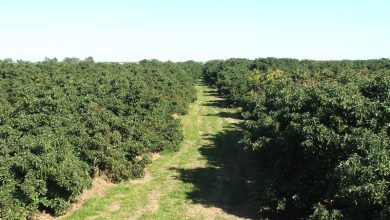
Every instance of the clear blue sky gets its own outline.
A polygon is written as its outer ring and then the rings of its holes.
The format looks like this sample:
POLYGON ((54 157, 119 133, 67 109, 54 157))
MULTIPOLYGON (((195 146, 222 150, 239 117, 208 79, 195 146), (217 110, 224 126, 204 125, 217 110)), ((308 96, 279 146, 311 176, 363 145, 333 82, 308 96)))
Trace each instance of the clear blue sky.
POLYGON ((302 59, 351 59, 390 58, 390 0, 269 0, 265 1, 261 0, 150 0, 128 1, 113 0, 101 1, 97 0, 89 1, 77 0, 57 1, 39 0, 33 1, 9 0, 0 2, 0 59, 7 58, 29 60, 33 61, 42 60, 46 57, 53 58, 75 57, 84 58, 91 55, 98 61, 136 61, 147 58, 178 61, 191 59, 201 61, 234 57, 250 58, 263 57, 286 57, 302 59))

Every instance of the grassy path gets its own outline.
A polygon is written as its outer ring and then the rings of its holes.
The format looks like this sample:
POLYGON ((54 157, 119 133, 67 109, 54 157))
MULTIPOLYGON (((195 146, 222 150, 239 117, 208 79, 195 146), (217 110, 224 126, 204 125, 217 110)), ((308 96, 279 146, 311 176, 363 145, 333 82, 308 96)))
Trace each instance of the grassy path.
POLYGON ((190 106, 189 113, 179 117, 182 123, 185 138, 179 152, 164 153, 148 166, 146 176, 143 180, 137 180, 111 186, 103 197, 96 196, 87 200, 83 206, 65 219, 242 219, 255 218, 255 201, 250 198, 255 198, 254 182, 251 178, 252 166, 246 154, 237 143, 241 135, 239 127, 238 129, 237 109, 227 108, 224 100, 218 97, 214 90, 202 84, 197 86, 198 100, 190 106))

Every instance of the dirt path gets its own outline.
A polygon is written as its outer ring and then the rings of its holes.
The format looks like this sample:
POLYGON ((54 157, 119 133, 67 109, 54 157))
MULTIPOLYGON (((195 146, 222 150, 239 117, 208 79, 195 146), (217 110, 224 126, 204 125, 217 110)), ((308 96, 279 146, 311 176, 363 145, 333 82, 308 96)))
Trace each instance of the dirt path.
POLYGON ((251 219, 256 218, 256 208, 255 181, 253 177, 253 165, 248 155, 237 142, 241 137, 237 115, 237 109, 227 108, 225 101, 217 96, 216 91, 200 83, 198 87, 198 100, 191 105, 187 115, 179 117, 183 125, 184 139, 180 151, 172 153, 164 153, 150 164, 147 169, 147 180, 131 181, 111 186, 104 195, 90 198, 77 210, 73 214, 69 215, 64 219, 251 219))

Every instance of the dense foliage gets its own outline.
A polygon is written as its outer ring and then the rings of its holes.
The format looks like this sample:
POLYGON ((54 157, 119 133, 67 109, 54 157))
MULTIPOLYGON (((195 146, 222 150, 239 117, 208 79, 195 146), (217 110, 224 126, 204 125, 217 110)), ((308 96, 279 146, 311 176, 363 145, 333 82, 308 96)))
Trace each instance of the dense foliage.
POLYGON ((252 61, 243 59, 217 60, 206 63, 204 69, 204 75, 207 80, 218 87, 219 91, 233 103, 243 108, 245 138, 241 141, 254 151, 259 162, 259 172, 261 188, 259 210, 264 217, 288 219, 390 219, 390 59, 359 61, 318 61, 266 58, 252 61))
POLYGON ((181 125, 171 115, 185 113, 189 103, 195 100, 195 83, 202 70, 202 65, 191 61, 177 64, 169 62, 165 63, 145 60, 135 64, 95 63, 91 60, 81 61, 77 59, 70 59, 63 62, 52 60, 37 63, 0 61, 0 215, 0 219, 24 219, 39 210, 45 210, 57 215, 64 213, 73 199, 84 189, 91 185, 91 176, 105 174, 113 181, 119 181, 143 175, 143 169, 148 160, 146 154, 166 149, 173 150, 177 149, 182 138, 181 125))

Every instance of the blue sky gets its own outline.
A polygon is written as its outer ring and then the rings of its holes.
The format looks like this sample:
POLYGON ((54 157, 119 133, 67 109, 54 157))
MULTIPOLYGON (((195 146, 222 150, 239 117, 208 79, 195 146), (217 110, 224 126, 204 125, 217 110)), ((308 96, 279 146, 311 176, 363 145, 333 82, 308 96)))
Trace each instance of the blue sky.
POLYGON ((143 59, 153 59, 180 61, 190 59, 201 61, 234 57, 250 58, 263 57, 285 57, 303 59, 357 59, 390 58, 390 0, 297 0, 293 1, 273 0, 264 1, 260 0, 163 0, 122 1, 118 0, 102 1, 96 0, 92 1, 72 0, 62 1, 48 0, 24 1, 0 1, 0 59, 7 58, 37 61, 46 57, 53 58, 75 57, 84 58, 92 55, 96 61, 137 61, 143 59))

